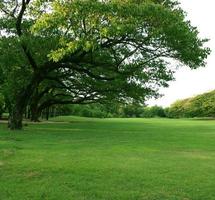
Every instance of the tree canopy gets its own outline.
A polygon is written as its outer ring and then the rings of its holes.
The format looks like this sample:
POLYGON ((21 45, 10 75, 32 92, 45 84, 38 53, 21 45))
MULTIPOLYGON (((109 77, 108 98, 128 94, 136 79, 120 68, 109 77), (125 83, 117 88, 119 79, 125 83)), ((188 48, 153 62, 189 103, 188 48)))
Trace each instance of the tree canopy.
POLYGON ((189 98, 177 101, 171 105, 168 112, 169 112, 169 116, 174 118, 189 117, 215 117, 215 90, 210 92, 205 93, 189 98))
MULTIPOLYGON (((0 64, 4 80, 4 94, 10 114, 10 125, 11 129, 21 128, 22 117, 25 108, 29 103, 38 88, 43 88, 47 81, 52 82, 51 86, 54 91, 54 95, 59 94, 57 100, 52 103, 60 103, 64 101, 66 95, 66 102, 70 103, 107 101, 114 100, 128 102, 144 103, 147 98, 158 95, 158 87, 168 87, 168 81, 173 80, 173 74, 176 68, 172 63, 177 63, 186 65, 193 69, 205 65, 205 60, 210 51, 203 45, 207 40, 199 38, 197 29, 185 20, 185 14, 176 1, 156 0, 78 0, 68 1, 56 0, 52 1, 46 0, 23 0, 11 1, 6 0, 0 2, 0 49, 2 53, 0 57, 0 64), (63 86, 59 90, 59 83, 63 86)), ((52 96, 51 100, 57 98, 52 96)))

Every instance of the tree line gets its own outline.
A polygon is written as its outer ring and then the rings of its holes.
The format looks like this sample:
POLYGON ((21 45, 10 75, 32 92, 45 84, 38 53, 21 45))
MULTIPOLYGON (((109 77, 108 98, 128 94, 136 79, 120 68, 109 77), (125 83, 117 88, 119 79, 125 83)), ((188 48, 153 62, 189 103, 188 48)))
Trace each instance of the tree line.
MULTIPOLYGON (((202 117, 215 118, 215 90, 210 92, 205 93, 192 97, 175 101, 170 107, 164 108, 160 106, 149 106, 134 104, 124 104, 116 102, 103 104, 97 103, 85 105, 81 105, 77 104, 73 105, 55 105, 45 109, 35 118, 32 115, 30 107, 27 107, 24 115, 26 119, 36 122, 40 121, 40 119, 45 119, 47 120, 51 117, 66 115, 70 115, 88 117, 104 118, 119 117, 124 117, 147 118, 159 117, 174 118, 189 118, 202 117)), ((0 118, 3 112, 8 112, 6 105, 4 101, 3 95, 0 94, 0 118)))
POLYGON ((179 100, 172 104, 168 110, 168 116, 174 118, 185 118, 204 117, 210 117, 215 118, 215 90, 189 98, 183 99, 184 100, 179 100))
POLYGON ((101 118, 110 117, 120 117, 151 118, 155 117, 174 118, 205 118, 203 117, 210 118, 215 118, 215 90, 201 94, 188 98, 176 101, 168 107, 165 108, 160 106, 151 106, 130 104, 128 105, 116 103, 108 104, 96 104, 81 106, 83 105, 72 105, 59 107, 56 111, 57 111, 57 115, 75 115, 87 117, 103 117, 101 118))
MULTIPOLYGON (((113 104, 102 104, 94 103, 96 104, 82 105, 57 105, 44 109, 36 119, 32 117, 30 110, 27 108, 24 115, 25 119, 27 119, 34 122, 38 122, 42 120, 48 120, 53 117, 62 116, 71 116, 69 115, 77 116, 95 118, 146 118, 163 117, 167 117, 167 110, 163 108, 160 106, 152 106, 150 107, 138 105, 128 105, 117 103, 113 104)), ((5 107, 3 102, 2 101, 2 105, 0 101, 0 119, 3 113, 8 111, 5 107)))
POLYGON ((143 105, 147 98, 159 96, 158 87, 168 87, 168 82, 174 79, 173 75, 176 68, 173 63, 182 64, 194 69, 205 65, 205 60, 211 51, 203 45, 208 41, 200 38, 197 28, 192 26, 185 18, 186 15, 177 1, 169 0, 151 0, 147 1, 127 0, 102 1, 98 0, 82 0, 66 1, 56 0, 52 1, 44 0, 31 0, 9 1, 2 0, 0 6, 0 90, 9 113, 8 127, 12 130, 22 128, 22 119, 26 115, 35 121, 42 115, 57 106, 72 104, 89 104, 94 103, 105 104, 114 101, 126 104, 136 104, 143 105))

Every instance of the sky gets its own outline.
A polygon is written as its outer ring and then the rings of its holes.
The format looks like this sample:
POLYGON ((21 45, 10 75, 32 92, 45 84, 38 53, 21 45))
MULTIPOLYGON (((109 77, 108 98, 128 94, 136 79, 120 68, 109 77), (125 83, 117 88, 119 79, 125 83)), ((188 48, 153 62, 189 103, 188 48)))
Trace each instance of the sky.
POLYGON ((200 37, 205 38, 209 38, 210 40, 206 45, 211 48, 212 52, 208 58, 206 67, 203 67, 196 70, 192 70, 185 66, 178 70, 175 74, 175 81, 169 83, 169 87, 164 89, 161 87, 160 92, 164 96, 156 100, 152 99, 147 102, 150 105, 157 105, 167 107, 175 101, 179 99, 182 99, 190 97, 206 92, 210 91, 215 89, 215 28, 214 24, 215 18, 215 0, 179 0, 181 6, 187 13, 187 19, 190 20, 192 25, 197 27, 200 33, 200 37))

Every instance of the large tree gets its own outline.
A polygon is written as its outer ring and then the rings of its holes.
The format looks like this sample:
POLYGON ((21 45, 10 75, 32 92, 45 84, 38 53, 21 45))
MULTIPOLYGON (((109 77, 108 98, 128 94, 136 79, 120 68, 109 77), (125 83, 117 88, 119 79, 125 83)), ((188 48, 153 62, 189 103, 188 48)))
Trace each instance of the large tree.
POLYGON ((146 98, 157 95, 158 86, 167 86, 167 82, 173 79, 174 68, 170 63, 180 63, 188 66, 193 69, 205 65, 204 61, 209 53, 209 49, 204 47, 205 40, 199 39, 197 29, 189 24, 191 23, 185 20, 185 13, 175 1, 167 0, 72 0, 65 1, 61 0, 3 0, 0 4, 0 49, 2 53, 0 57, 0 64, 5 78, 4 87, 4 94, 10 114, 9 125, 11 129, 22 129, 22 119, 24 110, 32 96, 41 83, 55 73, 63 73, 69 71, 67 78, 72 82, 71 86, 79 85, 80 91, 83 86, 89 87, 90 95, 96 93, 100 99, 101 96, 122 101, 137 102, 144 102, 146 98))

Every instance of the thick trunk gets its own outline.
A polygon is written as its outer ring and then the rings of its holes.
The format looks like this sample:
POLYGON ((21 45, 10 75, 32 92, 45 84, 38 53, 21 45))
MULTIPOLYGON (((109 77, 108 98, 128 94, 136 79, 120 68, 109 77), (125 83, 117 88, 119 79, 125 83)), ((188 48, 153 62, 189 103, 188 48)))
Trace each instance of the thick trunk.
POLYGON ((9 115, 8 123, 8 127, 12 130, 21 130, 22 128, 22 123, 24 110, 22 108, 16 107, 12 109, 9 115))
POLYGON ((35 90, 43 79, 43 75, 42 75, 38 72, 33 75, 32 79, 26 88, 18 95, 17 95, 15 103, 14 103, 15 105, 9 109, 10 113, 9 125, 8 125, 11 130, 18 130, 22 129, 22 122, 24 113, 29 101, 35 90))
POLYGON ((22 124, 24 115, 25 114, 25 110, 27 105, 27 101, 29 97, 27 95, 24 99, 24 97, 17 98, 16 103, 15 105, 9 107, 9 111, 8 128, 10 128, 12 130, 21 130, 23 126, 22 124))
POLYGON ((40 107, 39 103, 41 99, 42 99, 45 94, 47 94, 50 89, 51 88, 46 88, 41 92, 39 94, 39 92, 38 88, 36 88, 34 93, 32 97, 32 99, 30 103, 30 120, 33 122, 39 122, 39 119, 41 115, 42 111, 40 108, 40 107))

